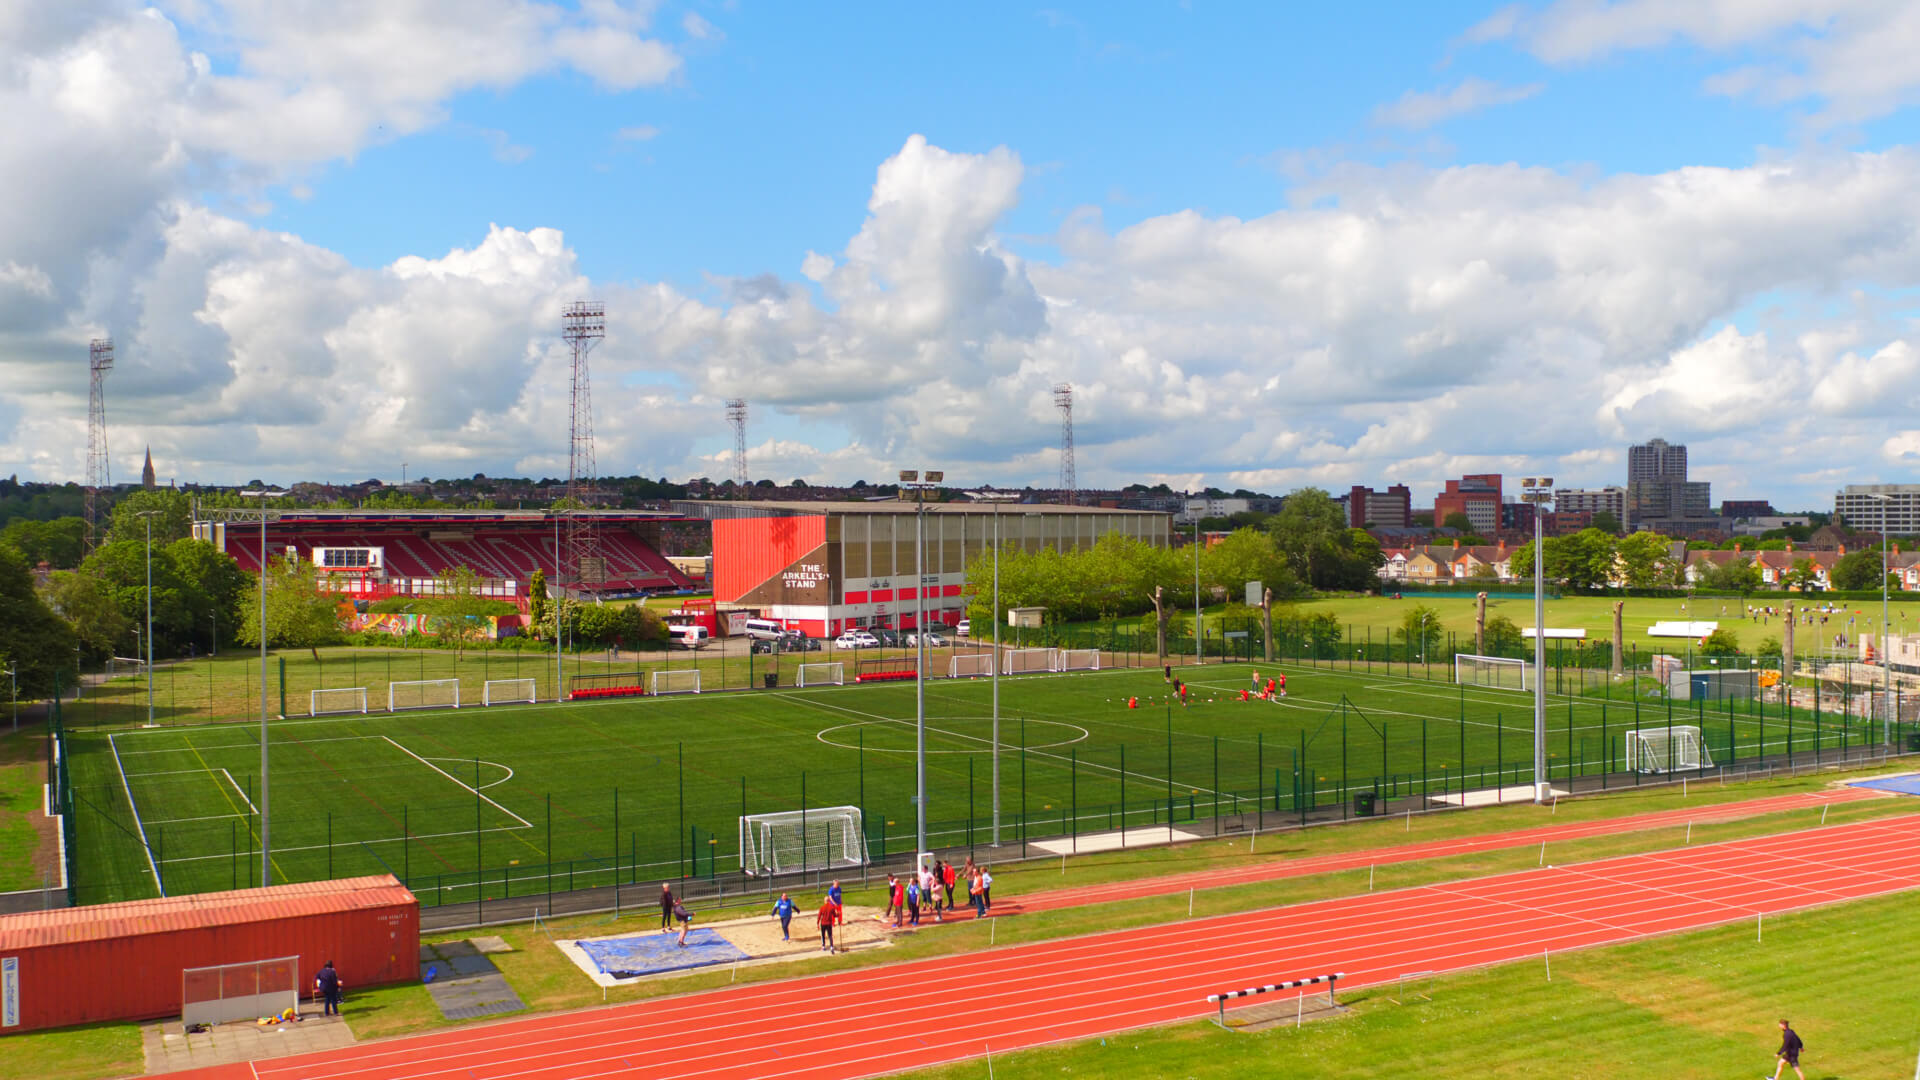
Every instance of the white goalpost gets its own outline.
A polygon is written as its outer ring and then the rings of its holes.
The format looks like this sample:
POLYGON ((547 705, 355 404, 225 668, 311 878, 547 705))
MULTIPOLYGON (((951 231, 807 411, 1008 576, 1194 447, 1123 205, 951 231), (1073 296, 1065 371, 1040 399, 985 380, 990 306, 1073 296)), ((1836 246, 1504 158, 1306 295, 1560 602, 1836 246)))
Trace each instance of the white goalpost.
POLYGON ((1092 670, 1101 670, 1101 651, 1097 649, 1061 649, 1059 653, 1059 666, 1054 670, 1065 671, 1092 670))
POLYGON ((142 675, 146 667, 146 661, 142 658, 114 657, 107 658, 107 676, 109 680, 117 678, 142 675))
POLYGON ((1059 662, 1059 650, 1052 648, 1009 649, 1003 655, 1002 674, 1010 674, 1057 671, 1059 662))
POLYGON ((483 706, 508 703, 535 703, 537 699, 537 681, 531 677, 511 679, 487 680, 483 686, 483 706))
POLYGON ((740 821, 740 854, 742 871, 749 875, 772 874, 857 867, 867 862, 862 813, 857 806, 838 806, 814 809, 741 816, 740 821))
POLYGON ((956 653, 950 657, 949 678, 990 676, 993 672, 993 657, 991 653, 956 653))
POLYGON ((1627 770, 1649 773, 1662 773, 1710 768, 1713 762, 1699 727, 1691 725, 1678 725, 1670 727, 1652 727, 1624 733, 1627 770))
POLYGON ((389 711, 394 712, 420 709, 452 707, 457 709, 460 704, 460 687, 458 678, 424 680, 403 680, 389 683, 389 711))
POLYGON ((840 662, 816 662, 799 664, 797 676, 797 685, 801 688, 824 685, 844 685, 844 665, 840 662))
POLYGON ((701 692, 700 672, 698 668, 653 670, 650 677, 650 693, 654 695, 701 692))
POLYGON ((1521 659, 1463 654, 1456 654, 1454 658, 1454 681, 1459 684, 1496 689, 1531 691, 1535 685, 1535 672, 1531 663, 1521 659))
POLYGON ((369 711, 366 686, 318 689, 310 691, 310 716, 337 715, 351 713, 365 714, 369 711))

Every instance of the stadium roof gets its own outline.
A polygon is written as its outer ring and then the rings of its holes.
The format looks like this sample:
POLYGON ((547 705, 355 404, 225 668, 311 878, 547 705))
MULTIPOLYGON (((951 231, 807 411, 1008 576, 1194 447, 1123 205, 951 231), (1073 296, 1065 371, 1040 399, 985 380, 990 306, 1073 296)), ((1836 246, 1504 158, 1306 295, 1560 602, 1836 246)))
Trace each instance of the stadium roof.
MULTIPOLYGON (((269 524, 313 523, 336 524, 369 522, 387 524, 465 525, 520 524, 550 521, 557 517, 566 518, 577 512, 539 509, 521 510, 382 509, 378 508, 319 509, 297 508, 273 511, 275 516, 269 524)), ((635 510, 594 508, 576 513, 591 520, 617 522, 682 521, 687 515, 671 510, 635 510)))
MULTIPOLYGON (((680 516, 709 519, 750 517, 846 514, 913 514, 920 504, 911 499, 886 498, 869 501, 731 501, 675 500, 670 504, 680 516)), ((1119 515, 1168 516, 1166 512, 1046 503, 970 502, 942 502, 928 501, 924 507, 929 514, 975 514, 979 515, 1039 513, 1069 515, 1119 515)))

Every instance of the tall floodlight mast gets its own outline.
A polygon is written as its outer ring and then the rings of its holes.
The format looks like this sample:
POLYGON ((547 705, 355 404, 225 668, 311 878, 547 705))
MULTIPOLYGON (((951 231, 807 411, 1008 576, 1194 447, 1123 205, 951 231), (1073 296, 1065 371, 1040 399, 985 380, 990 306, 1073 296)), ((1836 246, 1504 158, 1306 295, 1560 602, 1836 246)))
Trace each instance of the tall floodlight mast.
POLYGON ((91 340, 89 351, 90 391, 87 470, 84 497, 85 547, 90 551, 97 545, 99 532, 99 491, 111 488, 104 395, 105 376, 114 365, 114 347, 111 337, 91 340))
POLYGON ((588 357, 595 344, 605 336, 604 304, 591 301, 575 301, 563 311, 563 338, 571 349, 570 459, 566 495, 568 505, 563 551, 558 554, 558 577, 570 583, 576 596, 587 591, 604 578, 603 565, 591 517, 583 512, 592 502, 596 480, 593 422, 588 357))

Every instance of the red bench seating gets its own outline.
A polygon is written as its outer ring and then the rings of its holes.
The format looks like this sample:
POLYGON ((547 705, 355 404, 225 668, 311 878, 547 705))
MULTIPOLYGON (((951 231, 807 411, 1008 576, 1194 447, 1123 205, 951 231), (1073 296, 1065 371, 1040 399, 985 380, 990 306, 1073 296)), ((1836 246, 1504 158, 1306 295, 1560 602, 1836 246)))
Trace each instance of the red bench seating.
POLYGON ((915 669, 902 671, 887 671, 856 674, 856 682, 871 682, 912 680, 916 678, 918 673, 915 669))
POLYGON ((573 690, 569 694, 569 700, 634 696, 645 696, 647 692, 645 687, 640 685, 630 685, 626 686, 592 687, 573 690))

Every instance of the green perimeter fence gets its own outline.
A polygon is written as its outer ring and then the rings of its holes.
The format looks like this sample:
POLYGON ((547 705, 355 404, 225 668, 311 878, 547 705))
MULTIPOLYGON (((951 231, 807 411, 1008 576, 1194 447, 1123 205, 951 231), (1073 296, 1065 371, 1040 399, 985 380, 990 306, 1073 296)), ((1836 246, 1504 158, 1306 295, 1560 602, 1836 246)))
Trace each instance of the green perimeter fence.
MULTIPOLYGON (((1029 854, 1033 842, 1062 842, 1072 852, 1085 834, 1140 830, 1206 835, 1237 828, 1270 828, 1377 812, 1388 800, 1448 800, 1466 791, 1534 783, 1531 706, 1527 695, 1466 687, 1430 687, 1378 669, 1365 677, 1451 705, 1454 715, 1407 715, 1348 695, 1314 710, 1290 738, 1203 736, 1175 729, 1185 707, 1161 698, 1129 712, 1126 739, 1065 746, 1010 720, 1002 733, 1001 858, 1029 854)), ((546 792, 514 814, 485 796, 481 761, 474 761, 471 802, 438 800, 358 810, 341 803, 274 810, 275 882, 392 872, 429 905, 485 903, 613 885, 734 875, 739 865, 738 820, 742 815, 848 805, 862 808, 870 861, 904 863, 915 849, 912 757, 870 750, 860 733, 850 767, 722 777, 709 763, 690 769, 684 748, 623 763, 631 786, 546 792)), ((1674 779, 1626 770, 1627 734, 1688 725, 1698 728, 1718 770, 1774 761, 1794 768, 1920 745, 1914 723, 1785 706, 1759 695, 1690 700, 1589 696, 1556 698, 1548 738, 1548 779, 1555 784, 1612 787, 1674 779)), ((143 823, 123 780, 97 757, 77 785, 68 772, 69 754, 116 754, 104 732, 68 732, 56 707, 49 739, 75 902, 98 902, 153 894, 155 881, 169 894, 259 885, 257 816, 143 823)), ((930 782, 929 841, 936 849, 979 853, 993 842, 990 760, 976 753, 930 782)), ((1239 669, 1182 670, 1214 708, 1238 697, 1239 669)), ((240 798, 253 799, 254 776, 232 777, 240 798)), ((1126 678, 1143 687, 1159 681, 1141 672, 1126 678)))

